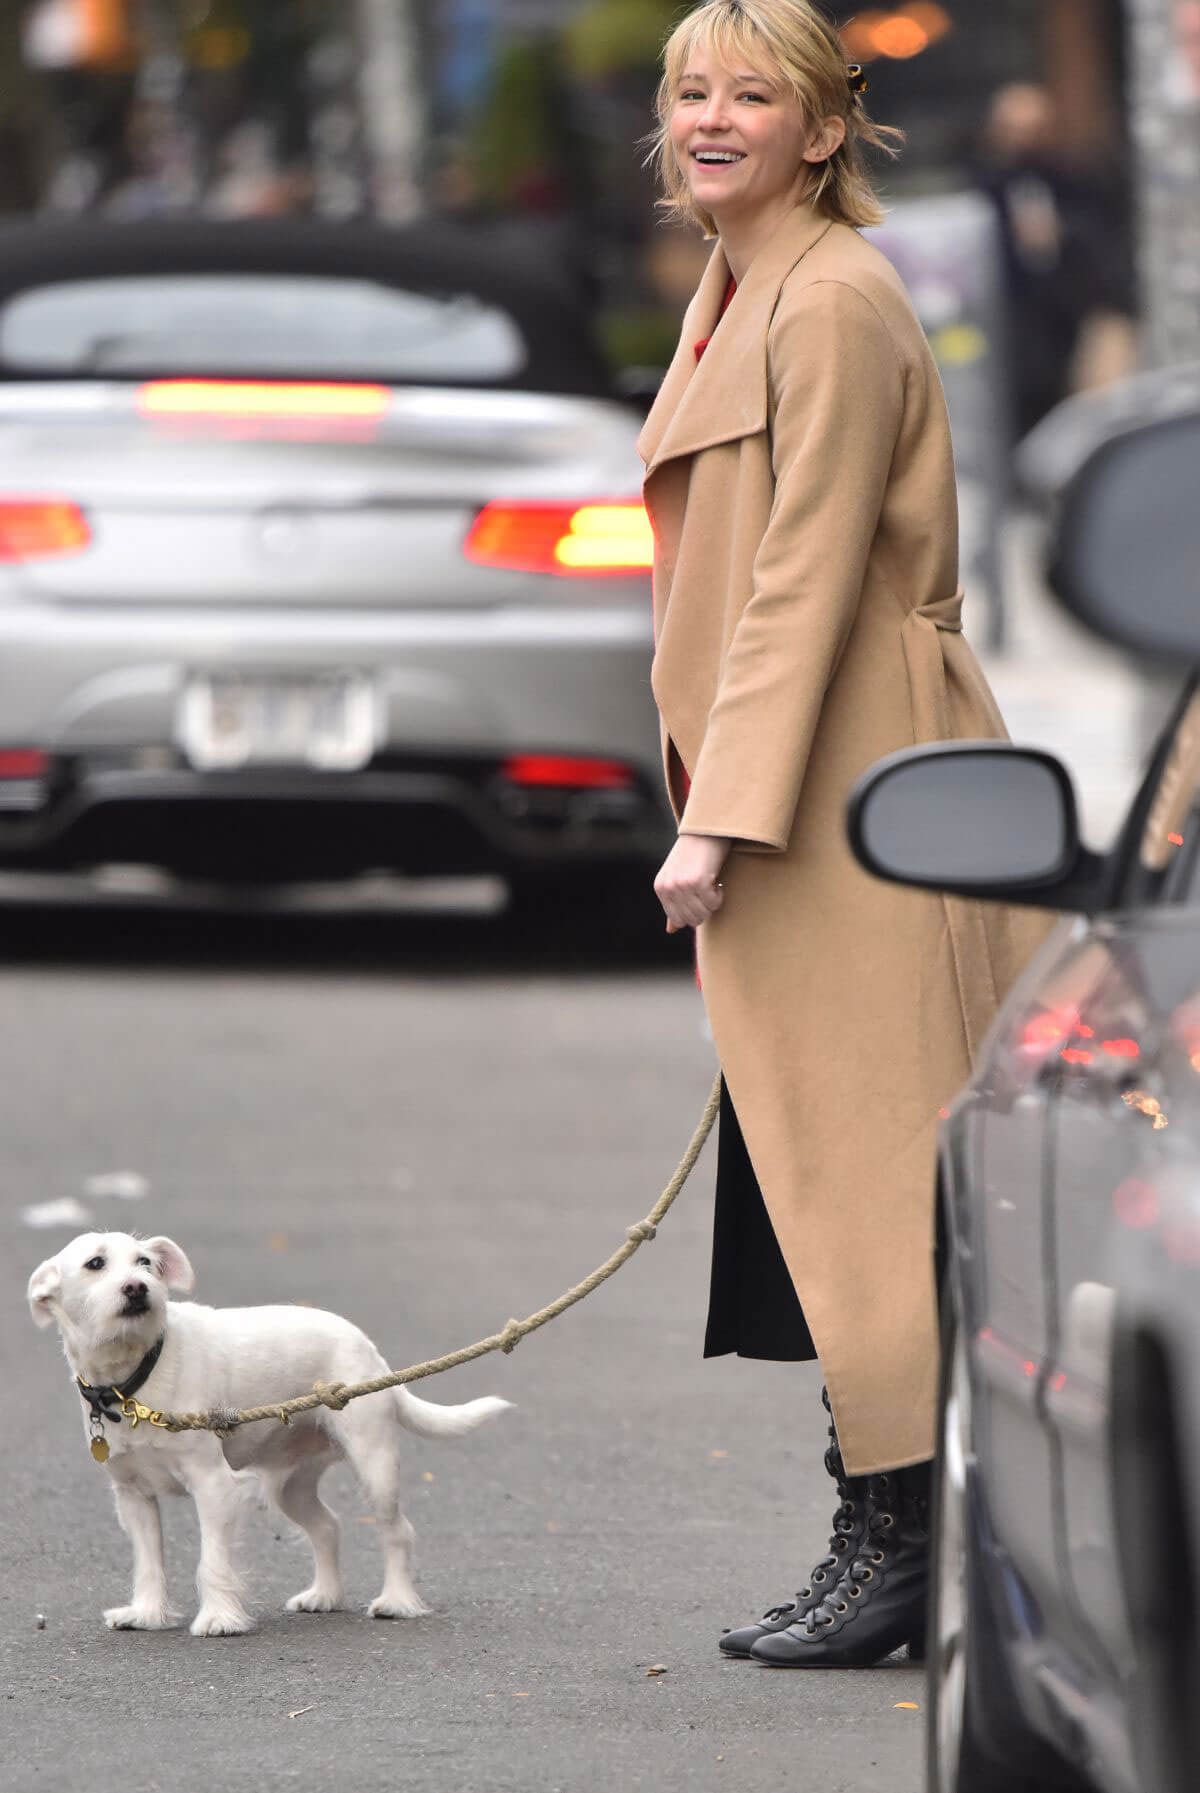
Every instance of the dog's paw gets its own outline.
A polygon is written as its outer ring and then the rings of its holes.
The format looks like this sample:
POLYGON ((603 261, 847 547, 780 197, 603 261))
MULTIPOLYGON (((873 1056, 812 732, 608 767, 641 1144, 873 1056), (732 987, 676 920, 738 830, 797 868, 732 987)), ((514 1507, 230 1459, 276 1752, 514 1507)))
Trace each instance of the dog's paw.
POLYGON ((253 1620, 241 1608, 232 1607, 204 1608, 197 1614, 190 1627, 191 1635, 198 1637, 237 1635, 250 1632, 254 1627, 253 1620))
POLYGON ((286 1603, 286 1609, 291 1612, 323 1613, 337 1610, 342 1606, 344 1597, 341 1588, 328 1591, 312 1586, 289 1598, 286 1603))
POLYGON ((399 1597, 395 1595, 382 1594, 372 1601, 367 1609, 368 1617, 379 1619, 408 1619, 428 1615, 431 1610, 421 1599, 414 1589, 406 1596, 399 1597))
POLYGON ((157 1630, 173 1628, 181 1623, 183 1615, 168 1608, 156 1608, 131 1605, 104 1610, 103 1617, 109 1629, 136 1629, 157 1630))

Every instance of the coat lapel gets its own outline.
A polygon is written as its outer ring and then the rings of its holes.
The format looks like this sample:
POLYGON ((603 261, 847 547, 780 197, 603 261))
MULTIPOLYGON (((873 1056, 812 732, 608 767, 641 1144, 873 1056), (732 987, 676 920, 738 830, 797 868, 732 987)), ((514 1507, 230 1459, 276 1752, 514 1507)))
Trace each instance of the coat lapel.
POLYGON ((755 256, 703 358, 696 364, 694 342, 712 330, 729 279, 729 267, 719 241, 715 246, 683 324, 679 346, 636 444, 649 473, 668 460, 766 429, 768 414, 766 334, 784 279, 830 227, 831 221, 802 204, 789 214, 768 244, 755 256))

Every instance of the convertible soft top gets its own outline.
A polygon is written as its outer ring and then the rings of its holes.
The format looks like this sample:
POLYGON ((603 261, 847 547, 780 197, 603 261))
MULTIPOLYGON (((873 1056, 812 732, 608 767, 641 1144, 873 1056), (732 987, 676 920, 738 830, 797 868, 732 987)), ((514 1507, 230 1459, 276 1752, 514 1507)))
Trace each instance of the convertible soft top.
MULTIPOLYGON (((467 292, 508 312, 524 337, 528 352, 524 365, 509 377, 438 380, 439 384, 596 397, 616 397, 613 381, 590 329, 585 310, 554 266, 553 257, 537 255, 537 274, 523 272, 517 255, 536 256, 533 242, 518 244, 510 228, 470 228, 438 222, 395 228, 307 219, 236 220, 160 219, 145 221, 24 221, 0 227, 0 307, 24 290, 65 282, 153 274, 244 273, 351 278, 447 298, 467 292)), ((63 368, 0 365, 0 380, 62 379, 63 368)), ((130 377, 153 377, 158 370, 151 366, 121 372, 130 377)), ((372 378, 375 370, 365 364, 354 377, 372 378)), ((315 366, 308 371, 316 379, 327 371, 315 366)))

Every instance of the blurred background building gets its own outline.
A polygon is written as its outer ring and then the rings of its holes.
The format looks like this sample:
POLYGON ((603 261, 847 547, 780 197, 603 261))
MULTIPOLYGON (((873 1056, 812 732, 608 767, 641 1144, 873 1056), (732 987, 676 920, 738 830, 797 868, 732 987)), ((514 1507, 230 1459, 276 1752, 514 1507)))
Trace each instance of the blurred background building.
MULTIPOLYGON (((684 7, 676 0, 170 0, 0 0, 2 204, 8 211, 104 211, 119 216, 194 209, 231 215, 304 210, 344 218, 367 213, 399 221, 430 210, 556 237, 604 299, 645 300, 648 291, 690 289, 691 265, 653 224, 653 190, 634 147, 648 127, 659 45, 684 7)), ((1136 93, 1126 48, 1135 34, 1200 36, 1190 0, 911 0, 900 6, 828 9, 843 25, 848 54, 868 66, 873 112, 909 133, 905 158, 885 177, 892 196, 974 183, 987 160, 992 189, 1003 159, 1037 161, 1090 193, 1114 241, 1129 230, 1130 108, 1136 93), (993 98, 1014 83, 1044 90, 1045 125, 1028 95, 993 122, 993 98)), ((1194 104, 1196 47, 1189 76, 1181 70, 1179 101, 1194 104)), ((1166 41, 1147 45, 1147 66, 1169 59, 1166 41)), ((658 344, 619 342, 641 360, 658 344)))

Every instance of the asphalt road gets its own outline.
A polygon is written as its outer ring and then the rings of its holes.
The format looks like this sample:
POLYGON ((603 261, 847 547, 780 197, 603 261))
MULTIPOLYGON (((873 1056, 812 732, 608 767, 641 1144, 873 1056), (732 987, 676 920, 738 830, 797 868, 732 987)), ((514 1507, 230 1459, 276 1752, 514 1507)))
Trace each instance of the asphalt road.
MULTIPOLYGON (((417 1529, 416 1579, 434 1615, 407 1623, 369 1621, 362 1610, 382 1583, 373 1529, 348 1468, 334 1467, 321 1492, 342 1515, 350 1610, 327 1616, 286 1615, 283 1601, 309 1580, 307 1544, 265 1512, 253 1515, 243 1542, 258 1630, 230 1640, 106 1631, 100 1609, 127 1598, 129 1547, 115 1520, 105 1472, 91 1462, 57 1333, 33 1329, 23 1295, 31 1268, 88 1225, 172 1234, 191 1255, 206 1303, 307 1302, 354 1318, 397 1365, 455 1348, 537 1308, 608 1255, 667 1182, 701 1111, 716 1067, 687 963, 521 940, 484 915, 439 919, 389 913, 219 916, 143 907, 0 907, 0 1148, 4 1498, 0 1506, 0 1789, 47 1792, 321 1788, 499 1790, 820 1788, 822 1793, 916 1793, 920 1780, 922 1678, 900 1660, 857 1673, 788 1674, 719 1658, 716 1637, 796 1586, 823 1547, 835 1498, 820 1462, 824 1439, 816 1368, 701 1360, 715 1141, 658 1236, 604 1289, 517 1349, 421 1386, 442 1402, 501 1392, 518 1408, 462 1442, 408 1441, 408 1511, 417 1529), (34 1227, 24 1209, 69 1198, 94 1218, 34 1227)), ((163 1502, 172 1598, 193 1612, 196 1530, 190 1502, 163 1502)))

